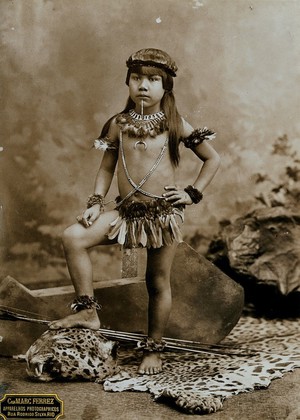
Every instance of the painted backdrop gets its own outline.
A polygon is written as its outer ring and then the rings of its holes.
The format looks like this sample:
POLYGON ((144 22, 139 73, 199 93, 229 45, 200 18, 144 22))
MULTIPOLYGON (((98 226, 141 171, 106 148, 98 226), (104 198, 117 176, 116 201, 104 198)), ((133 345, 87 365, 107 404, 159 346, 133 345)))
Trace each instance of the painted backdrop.
MULTIPOLYGON (((292 148, 297 148, 300 133, 299 110, 300 2, 291 0, 31 0, 14 1, 1 0, 1 54, 2 88, 0 159, 1 172, 0 197, 2 275, 10 274, 25 282, 67 278, 59 237, 64 227, 74 221, 85 205, 86 198, 93 190, 93 182, 102 154, 91 149, 92 140, 98 136, 102 125, 110 116, 123 108, 127 97, 125 61, 132 52, 145 47, 165 49, 176 61, 179 68, 175 89, 178 107, 182 115, 195 127, 207 126, 218 132, 215 147, 222 157, 222 165, 214 181, 205 193, 205 198, 201 206, 188 208, 185 234, 188 240, 197 232, 199 238, 210 238, 217 233, 219 220, 233 218, 252 206, 257 189, 255 173, 268 173, 274 180, 286 163, 272 155, 272 145, 278 137, 286 135, 292 148)), ((101 270, 100 278, 119 276, 120 265, 111 263, 120 251, 109 248, 94 256, 101 270)), ((182 185, 192 182, 199 164, 189 151, 184 151, 178 179, 182 185)), ((114 198, 116 189, 114 184, 109 195, 114 198)))

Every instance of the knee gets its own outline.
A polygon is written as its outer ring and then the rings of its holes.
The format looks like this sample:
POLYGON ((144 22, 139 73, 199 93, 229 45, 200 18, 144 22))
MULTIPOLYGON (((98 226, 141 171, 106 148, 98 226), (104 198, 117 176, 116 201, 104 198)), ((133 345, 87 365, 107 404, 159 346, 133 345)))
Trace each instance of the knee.
POLYGON ((170 279, 168 274, 166 273, 150 274, 150 273, 146 275, 146 281, 148 293, 153 296, 158 295, 164 293, 169 293, 170 291, 170 279))
POLYGON ((62 239, 63 247, 66 249, 68 249, 79 246, 82 240, 82 233, 79 231, 81 230, 79 225, 73 225, 65 229, 62 235, 62 239))

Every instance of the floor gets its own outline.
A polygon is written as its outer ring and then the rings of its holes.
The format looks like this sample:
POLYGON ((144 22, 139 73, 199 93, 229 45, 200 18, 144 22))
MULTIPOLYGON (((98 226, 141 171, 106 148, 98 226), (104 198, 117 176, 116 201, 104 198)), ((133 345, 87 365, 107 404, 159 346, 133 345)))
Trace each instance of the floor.
MULTIPOLYGON (((79 382, 67 383, 38 383, 28 380, 25 369, 25 363, 10 358, 0 357, 0 394, 9 393, 56 393, 64 402, 64 416, 59 419, 76 420, 114 420, 120 418, 124 420, 154 420, 191 418, 191 415, 181 413, 172 407, 152 401, 151 396, 147 393, 132 392, 116 393, 105 392, 100 384, 79 382)), ((300 419, 300 368, 287 374, 281 379, 274 380, 268 388, 235 396, 224 402, 223 410, 213 414, 202 416, 203 419, 216 420, 296 420, 300 419)))

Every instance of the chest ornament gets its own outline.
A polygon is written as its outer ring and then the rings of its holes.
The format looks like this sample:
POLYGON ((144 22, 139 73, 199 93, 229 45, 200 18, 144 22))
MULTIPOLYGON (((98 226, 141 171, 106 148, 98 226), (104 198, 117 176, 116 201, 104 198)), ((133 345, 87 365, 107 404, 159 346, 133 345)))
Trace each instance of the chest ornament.
MULTIPOLYGON (((121 130, 123 134, 126 134, 130 137, 136 138, 142 140, 151 137, 153 138, 167 130, 167 123, 165 115, 162 111, 152 114, 146 114, 142 115, 137 113, 133 109, 126 113, 122 113, 117 116, 116 121, 121 130)), ((142 141, 141 144, 145 144, 142 141)))

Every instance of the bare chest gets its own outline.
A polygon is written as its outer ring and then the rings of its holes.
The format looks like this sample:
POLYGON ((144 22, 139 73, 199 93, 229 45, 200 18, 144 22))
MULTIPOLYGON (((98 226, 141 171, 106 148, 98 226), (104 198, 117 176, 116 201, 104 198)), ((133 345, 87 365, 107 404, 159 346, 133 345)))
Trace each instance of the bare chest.
POLYGON ((167 133, 160 134, 154 138, 148 137, 142 140, 140 139, 129 137, 123 134, 120 146, 120 155, 119 157, 123 164, 123 165, 127 166, 137 172, 141 171, 144 172, 151 169, 153 165, 164 167, 168 167, 171 163, 169 155, 167 133))
POLYGON ((161 191, 164 185, 172 180, 174 176, 174 170, 170 159, 168 145, 168 139, 165 133, 164 133, 154 138, 149 137, 142 140, 124 135, 120 143, 118 174, 119 176, 119 181, 123 185, 122 178, 127 185, 128 179, 133 179, 135 183, 139 183, 142 179, 146 187, 153 191, 157 189, 161 191))

